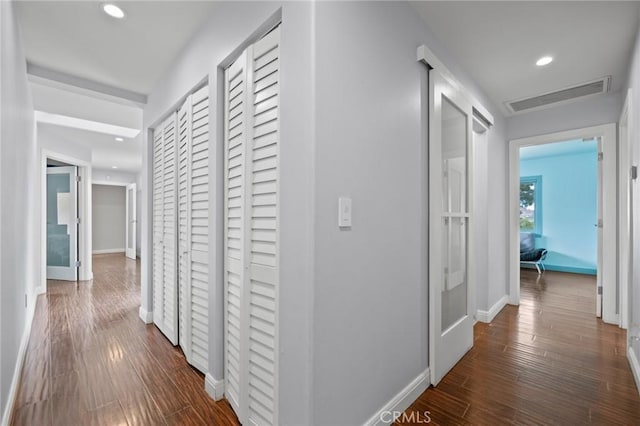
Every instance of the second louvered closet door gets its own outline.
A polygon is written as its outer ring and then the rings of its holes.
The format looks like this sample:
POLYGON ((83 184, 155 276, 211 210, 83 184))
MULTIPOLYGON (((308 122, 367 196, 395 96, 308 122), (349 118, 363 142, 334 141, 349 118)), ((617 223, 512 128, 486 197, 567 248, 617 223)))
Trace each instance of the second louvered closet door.
POLYGON ((179 298, 180 319, 179 332, 179 343, 189 363, 205 374, 208 369, 208 310, 209 252, 208 248, 209 214, 209 108, 208 85, 189 96, 178 112, 179 135, 178 200, 179 298))
POLYGON ((153 321, 174 345, 180 345, 188 362, 203 373, 208 372, 208 346, 209 230, 209 108, 208 85, 187 96, 183 105, 153 131, 153 281, 153 321))
POLYGON ((276 28, 244 52, 225 72, 225 326, 225 393, 242 423, 261 425, 277 424, 278 328, 278 295, 279 273, 278 265, 279 111, 279 28, 276 28))

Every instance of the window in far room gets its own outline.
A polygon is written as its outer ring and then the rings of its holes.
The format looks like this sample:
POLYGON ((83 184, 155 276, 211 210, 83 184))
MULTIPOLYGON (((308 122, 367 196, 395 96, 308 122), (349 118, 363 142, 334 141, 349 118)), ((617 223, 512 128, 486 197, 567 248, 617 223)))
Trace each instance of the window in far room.
POLYGON ((520 228, 521 232, 531 232, 540 236, 542 232, 542 176, 520 177, 520 228))

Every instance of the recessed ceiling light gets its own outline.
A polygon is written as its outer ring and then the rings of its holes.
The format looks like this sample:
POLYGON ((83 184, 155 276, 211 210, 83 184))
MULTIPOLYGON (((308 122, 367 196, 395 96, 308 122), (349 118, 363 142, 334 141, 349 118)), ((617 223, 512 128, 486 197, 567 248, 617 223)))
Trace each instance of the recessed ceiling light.
POLYGON ((116 169, 119 167, 115 166, 112 166, 112 169, 116 169))
POLYGON ((120 19, 124 18, 125 14, 123 10, 119 7, 113 4, 108 3, 103 5, 103 9, 105 13, 106 13, 110 16, 115 18, 120 19))
POLYGON ((553 61, 553 58, 550 56, 543 56, 545 57, 541 57, 536 63, 537 66, 543 66, 547 65, 553 61))
POLYGON ((123 142, 125 140, 121 137, 116 137, 115 140, 119 142, 123 142))

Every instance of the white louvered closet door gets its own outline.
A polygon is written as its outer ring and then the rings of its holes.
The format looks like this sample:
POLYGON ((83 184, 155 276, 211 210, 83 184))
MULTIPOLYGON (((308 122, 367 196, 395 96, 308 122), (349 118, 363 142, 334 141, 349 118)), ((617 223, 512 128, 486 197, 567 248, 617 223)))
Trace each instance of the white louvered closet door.
POLYGON ((209 87, 205 86, 197 91, 188 98, 190 131, 188 197, 188 239, 189 275, 187 315, 188 331, 187 335, 189 351, 188 357, 189 363, 205 374, 208 370, 208 322, 209 250, 209 98, 209 87))
MULTIPOLYGON (((157 131, 161 132, 162 162, 154 165, 154 203, 157 189, 159 191, 158 200, 162 199, 158 207, 154 204, 154 232, 157 226, 159 239, 157 243, 159 249, 154 251, 154 313, 153 318, 156 325, 175 346, 178 342, 178 307, 176 258, 177 254, 177 155, 176 114, 172 114, 161 126, 157 131), (158 181, 156 183, 156 172, 158 181)), ((154 131, 154 140, 158 138, 154 131)))
POLYGON ((279 27, 248 48, 245 55, 227 70, 227 145, 225 154, 227 158, 227 215, 227 358, 233 361, 227 364, 228 400, 236 399, 233 404, 241 422, 258 425, 277 424, 277 378, 278 288, 279 280, 278 257, 278 204, 279 172, 278 167, 279 119, 279 27), (231 183, 239 176, 238 187, 231 183), (232 227, 233 222, 239 224, 238 230, 232 227), (238 188, 237 197, 231 197, 238 188), (246 73, 242 64, 246 60, 246 73), (240 353, 235 357, 237 345, 240 353), (236 96, 241 99, 236 106, 236 96), (231 239, 238 232, 238 239, 231 239), (239 328, 233 322, 239 320, 239 328), (239 259, 231 258, 234 253, 239 259), (233 368, 237 361, 238 369, 233 368))
POLYGON ((225 71, 225 183, 225 313, 225 391, 227 399, 242 421, 240 403, 247 398, 241 396, 241 390, 246 389, 241 375, 246 364, 246 351, 243 338, 247 333, 243 325, 243 316, 246 310, 244 306, 244 255, 243 257, 245 187, 244 182, 246 138, 246 53, 244 53, 225 71))
POLYGON ((164 192, 163 188, 164 178, 164 169, 163 154, 164 150, 162 125, 153 131, 153 196, 152 212, 153 230, 153 272, 152 276, 153 282, 153 300, 154 322, 159 326, 161 321, 164 317, 163 304, 164 294, 163 283, 164 279, 163 260, 163 226, 164 192))
POLYGON ((178 167, 178 273, 179 295, 179 343, 188 361, 190 350, 190 343, 189 334, 190 325, 188 284, 190 280, 190 272, 188 251, 190 240, 188 211, 190 195, 188 190, 190 181, 190 140, 191 136, 190 115, 190 107, 191 97, 188 98, 178 112, 179 144, 178 167))
POLYGON ((179 133, 179 158, 178 199, 179 211, 178 220, 179 270, 180 332, 179 341, 188 362, 203 373, 208 372, 208 292, 209 270, 208 262, 209 198, 209 109, 208 86, 205 86, 188 97, 178 113, 179 133))

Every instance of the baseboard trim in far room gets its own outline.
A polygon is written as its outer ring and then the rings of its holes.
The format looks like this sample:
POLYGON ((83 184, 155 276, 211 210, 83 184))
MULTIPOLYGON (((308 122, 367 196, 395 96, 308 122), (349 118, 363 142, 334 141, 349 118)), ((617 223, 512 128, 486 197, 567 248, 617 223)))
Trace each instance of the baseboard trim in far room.
POLYGON ((388 425, 394 422, 394 414, 403 412, 408 409, 413 402, 427 389, 430 384, 430 373, 428 369, 421 373, 363 424, 366 426, 388 425))
MULTIPOLYGON (((557 272, 562 272, 578 274, 589 275, 593 275, 593 276, 597 275, 597 269, 595 268, 580 267, 576 267, 560 265, 556 265, 544 263, 545 270, 557 272)), ((521 269, 531 269, 535 270, 535 267, 526 265, 521 265, 521 269)))
POLYGON ((93 249, 92 254, 113 254, 120 253, 124 254, 126 250, 123 248, 119 248, 115 249, 110 249, 94 250, 93 249))
POLYGON ((507 304, 509 299, 507 295, 502 296, 488 311, 484 310, 477 310, 476 317, 477 320, 484 323, 490 323, 495 317, 507 304))

